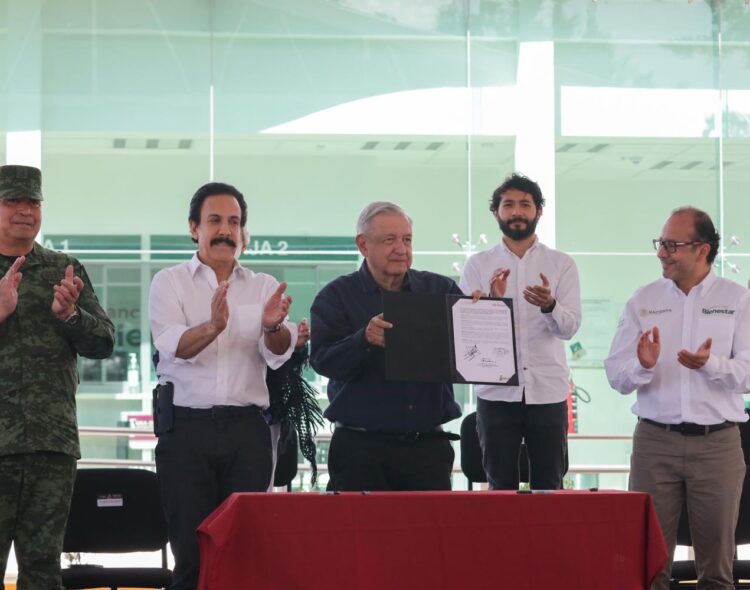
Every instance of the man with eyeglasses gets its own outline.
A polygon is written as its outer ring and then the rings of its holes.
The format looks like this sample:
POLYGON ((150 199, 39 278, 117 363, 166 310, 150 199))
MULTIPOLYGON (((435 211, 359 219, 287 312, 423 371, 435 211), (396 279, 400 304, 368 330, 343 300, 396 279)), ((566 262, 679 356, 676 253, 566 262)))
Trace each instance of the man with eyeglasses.
POLYGON ((42 214, 41 171, 29 166, 8 165, 0 167, 0 336, 0 521, 0 586, 5 573, 10 546, 14 542, 19 571, 17 590, 61 589, 60 555, 80 450, 77 427, 75 395, 78 383, 77 356, 100 359, 110 356, 114 345, 114 326, 100 305, 83 266, 75 258, 43 247, 34 241, 40 229, 42 214))
MULTIPOLYGON (((630 489, 651 493, 670 555, 674 552, 678 522, 683 504, 687 504, 699 588, 733 588, 732 564, 735 547, 734 534, 746 468, 737 423, 746 421, 742 394, 750 390, 750 292, 739 284, 716 276, 711 268, 719 247, 719 237, 709 216, 701 210, 689 207, 675 210, 665 223, 660 238, 653 241, 664 277, 638 289, 627 303, 604 366, 611 386, 625 395, 637 391, 633 412, 638 416, 631 458, 630 489)), ((658 590, 669 589, 671 559, 651 588, 658 590)))

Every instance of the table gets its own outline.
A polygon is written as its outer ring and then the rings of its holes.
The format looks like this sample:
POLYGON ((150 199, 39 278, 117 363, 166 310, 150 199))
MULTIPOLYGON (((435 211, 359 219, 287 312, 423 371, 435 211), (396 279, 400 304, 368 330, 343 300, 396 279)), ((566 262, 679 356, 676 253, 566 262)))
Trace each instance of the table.
POLYGON ((203 522, 198 531, 201 554, 200 590, 298 590, 502 589, 527 590, 645 589, 666 562, 666 549, 650 496, 642 493, 607 491, 567 491, 527 494, 494 491, 476 492, 306 493, 234 494, 203 522))

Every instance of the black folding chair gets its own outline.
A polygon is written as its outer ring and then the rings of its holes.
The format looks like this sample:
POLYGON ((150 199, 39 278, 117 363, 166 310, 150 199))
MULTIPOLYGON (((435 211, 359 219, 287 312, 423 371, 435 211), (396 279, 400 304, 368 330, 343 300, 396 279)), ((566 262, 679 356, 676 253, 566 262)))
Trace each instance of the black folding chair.
POLYGON ((292 483, 298 472, 298 441, 296 431, 292 425, 289 435, 283 443, 279 445, 278 449, 276 469, 274 475, 274 487, 286 487, 288 492, 291 492, 292 487, 292 483))
POLYGON ((114 590, 120 587, 165 588, 171 583, 172 573, 167 567, 167 528, 162 508, 156 474, 148 470, 121 468, 81 469, 77 472, 68 522, 62 550, 67 553, 119 553, 161 551, 161 567, 103 567, 99 565, 74 565, 63 570, 62 575, 63 586, 68 590, 106 587, 114 590))
MULTIPOLYGON (((468 482, 468 489, 472 491, 474 483, 484 483, 488 482, 482 463, 482 453, 478 437, 476 411, 464 416, 460 429, 461 469, 468 482)), ((519 478, 521 482, 529 482, 529 463, 526 445, 522 443, 519 455, 519 478)))

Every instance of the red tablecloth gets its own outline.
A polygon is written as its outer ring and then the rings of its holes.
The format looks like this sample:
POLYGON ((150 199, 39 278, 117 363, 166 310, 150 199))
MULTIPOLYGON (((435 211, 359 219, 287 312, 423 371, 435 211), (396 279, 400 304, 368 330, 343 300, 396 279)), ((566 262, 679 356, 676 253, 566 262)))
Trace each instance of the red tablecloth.
POLYGON ((200 590, 340 590, 501 589, 526 590, 645 589, 666 561, 666 549, 650 497, 639 492, 565 492, 522 494, 507 492, 344 493, 335 495, 310 493, 236 494, 227 499, 198 529, 201 557, 200 590))

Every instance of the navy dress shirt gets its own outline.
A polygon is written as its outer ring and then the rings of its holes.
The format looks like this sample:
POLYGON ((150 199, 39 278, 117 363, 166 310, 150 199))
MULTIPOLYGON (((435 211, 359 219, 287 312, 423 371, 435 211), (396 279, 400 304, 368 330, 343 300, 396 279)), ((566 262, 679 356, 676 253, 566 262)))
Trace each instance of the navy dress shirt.
MULTIPOLYGON (((428 431, 461 415, 460 409, 454 399, 452 384, 393 381, 385 381, 384 348, 369 345, 365 337, 365 330, 371 318, 383 311, 382 292, 370 273, 365 260, 358 271, 337 278, 325 286, 315 298, 311 311, 311 365, 318 373, 329 378, 328 393, 330 404, 324 415, 331 421, 368 430, 397 432, 428 431)), ((431 272, 408 270, 401 290, 417 293, 438 293, 464 295, 453 280, 431 272)))

